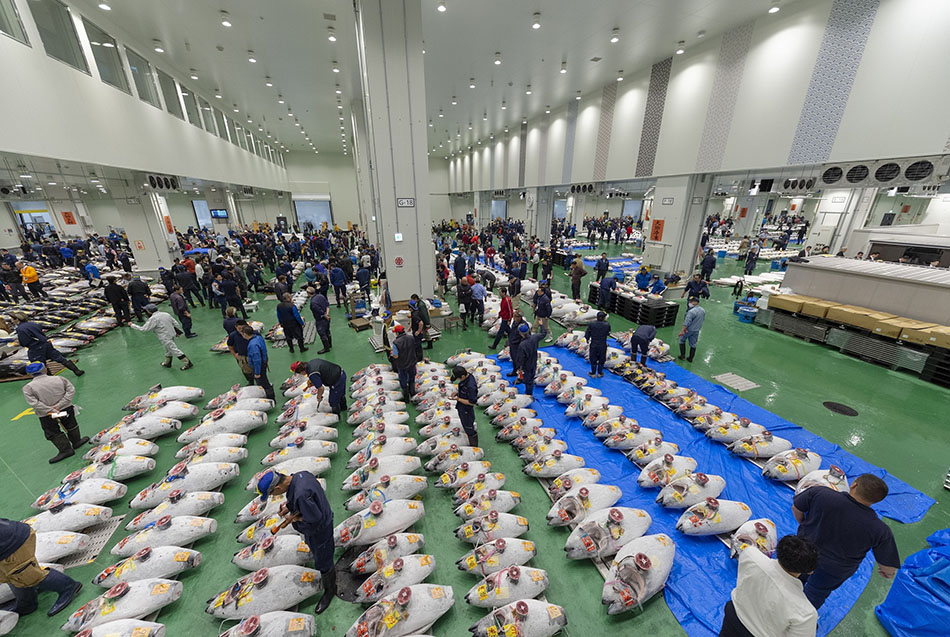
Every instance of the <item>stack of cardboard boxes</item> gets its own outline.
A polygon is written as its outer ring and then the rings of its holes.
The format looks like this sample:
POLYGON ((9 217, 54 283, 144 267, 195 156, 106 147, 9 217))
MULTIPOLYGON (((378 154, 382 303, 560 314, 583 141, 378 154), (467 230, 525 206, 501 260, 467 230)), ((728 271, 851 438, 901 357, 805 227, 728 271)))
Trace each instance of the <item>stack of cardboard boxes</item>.
POLYGON ((950 327, 897 316, 893 314, 858 306, 845 305, 812 297, 792 294, 773 295, 769 297, 768 308, 823 319, 830 323, 841 324, 863 329, 880 336, 922 345, 932 345, 950 350, 950 327))

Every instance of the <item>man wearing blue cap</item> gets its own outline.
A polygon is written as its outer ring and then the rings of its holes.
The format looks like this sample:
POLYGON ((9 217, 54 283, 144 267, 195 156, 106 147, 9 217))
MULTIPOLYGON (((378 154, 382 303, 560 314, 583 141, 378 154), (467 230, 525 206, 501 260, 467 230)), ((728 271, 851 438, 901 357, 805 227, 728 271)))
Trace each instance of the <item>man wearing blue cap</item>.
POLYGON ((29 360, 44 363, 48 361, 55 361, 71 371, 77 376, 82 376, 85 372, 79 369, 52 345, 40 326, 36 323, 28 320, 26 313, 17 311, 10 313, 10 317, 16 324, 15 330, 19 344, 28 350, 29 360))
POLYGON ((612 329, 606 320, 607 314, 601 310, 596 316, 596 320, 590 323, 585 332, 585 338, 589 343, 589 359, 592 370, 587 374, 592 377, 603 377, 603 371, 606 360, 607 348, 607 340, 612 329))
POLYGON ((328 299, 321 293, 312 287, 308 287, 307 292, 310 297, 309 306, 314 318, 317 333, 322 341, 323 348, 316 353, 320 355, 329 352, 332 347, 332 338, 330 330, 330 316, 328 299))
POLYGON ((515 365, 518 370, 518 380, 525 385, 525 394, 533 395, 534 381, 536 375, 538 346, 547 333, 546 325, 542 325, 539 332, 535 334, 530 334, 530 327, 524 323, 519 326, 518 330, 522 336, 522 340, 519 346, 515 365))
POLYGON ((266 502, 269 496, 276 496, 286 494, 286 502, 280 506, 279 514, 283 517, 283 523, 270 529, 274 535, 287 524, 291 524, 295 530, 302 534, 313 556, 315 567, 321 574, 325 592, 315 608, 315 614, 320 614, 327 609, 336 593, 336 577, 334 565, 333 513, 323 489, 311 473, 304 471, 289 476, 272 470, 266 472, 258 481, 257 488, 262 502, 266 502))
POLYGON ((47 375, 45 365, 40 362, 33 362, 26 366, 26 372, 34 377, 22 390, 25 399, 39 418, 45 437, 56 446, 58 454, 48 460, 51 465, 74 455, 74 451, 89 441, 88 437, 81 436, 72 402, 75 392, 74 386, 64 377, 47 375))

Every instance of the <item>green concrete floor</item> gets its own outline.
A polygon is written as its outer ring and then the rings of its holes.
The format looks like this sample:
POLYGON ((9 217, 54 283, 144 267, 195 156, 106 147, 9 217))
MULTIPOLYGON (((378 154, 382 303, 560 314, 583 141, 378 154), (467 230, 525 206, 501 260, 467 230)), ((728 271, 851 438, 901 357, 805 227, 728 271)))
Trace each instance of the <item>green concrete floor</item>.
MULTIPOLYGON (((739 323, 732 314, 729 289, 713 288, 697 359, 689 368, 705 378, 732 371, 761 385, 741 396, 809 429, 938 499, 943 496, 942 481, 950 461, 950 442, 940 424, 949 392, 929 383, 757 326, 739 323), (860 412, 855 418, 833 414, 821 405, 828 400, 845 403, 860 412)), ((123 414, 120 407, 155 383, 197 385, 211 398, 243 379, 231 358, 207 351, 223 335, 219 311, 195 310, 196 339, 180 339, 180 347, 195 360, 195 369, 185 372, 158 367, 163 355, 153 335, 117 329, 80 354, 80 366, 89 372, 78 380, 66 372, 77 388, 77 403, 84 408, 79 421, 86 434, 114 424, 123 414)), ((568 532, 543 524, 550 502, 535 480, 526 478, 512 449, 494 442, 492 427, 479 409, 478 421, 482 440, 494 465, 508 476, 507 488, 522 492, 523 502, 515 511, 528 518, 532 529, 524 536, 536 543, 540 552, 532 564, 550 572, 549 600, 565 607, 570 622, 564 634, 578 636, 587 628, 604 627, 666 635, 684 633, 661 598, 654 599, 637 616, 606 617, 600 602, 602 579, 591 564, 564 560, 562 548, 568 532)), ((234 516, 251 498, 242 488, 265 454, 276 424, 251 435, 241 477, 225 488, 226 503, 211 513, 219 522, 219 533, 194 545, 205 556, 199 569, 182 575, 186 595, 159 614, 170 635, 215 635, 226 627, 203 612, 207 600, 245 574, 229 561, 239 546, 234 538, 243 527, 233 523, 234 516)), ((35 415, 12 420, 26 408, 18 383, 0 383, 0 422, 6 423, 0 455, 0 515, 18 520, 32 514, 28 503, 71 471, 84 465, 79 455, 54 466, 46 463, 54 448, 44 440, 35 415)), ((428 514, 415 528, 426 536, 426 550, 436 557, 437 569, 428 581, 454 586, 457 603, 430 632, 437 635, 460 635, 485 613, 466 605, 461 597, 477 580, 456 570, 454 561, 470 548, 450 534, 457 524, 448 494, 429 488, 423 499, 428 514)), ((354 334, 345 327, 342 311, 333 308, 335 348, 327 357, 352 372, 378 359, 366 341, 367 332, 354 334)), ((884 599, 890 583, 876 576, 834 635, 885 635, 873 614, 873 607, 884 599)), ((924 547, 927 535, 950 524, 950 508, 939 502, 919 524, 903 525, 890 521, 903 557, 924 547)), ((429 354, 440 361, 464 346, 486 351, 490 339, 483 331, 449 331, 429 354)), ((340 481, 350 472, 345 467, 350 429, 341 427, 341 450, 327 475, 330 500, 341 522, 345 517, 340 481)), ((360 614, 361 608, 337 600, 318 621, 320 635, 343 634, 360 614)), ((116 560, 107 550, 126 533, 118 531, 95 563, 68 571, 87 586, 69 612, 102 591, 88 583, 95 573, 116 560)), ((174 453, 179 447, 172 436, 162 439, 154 474, 127 481, 130 497, 175 464, 174 453)), ((50 620, 40 612, 22 619, 14 635, 55 635, 68 612, 50 620)), ((294 356, 286 349, 271 350, 271 377, 279 383, 294 356)), ((272 325, 274 301, 265 301, 253 317, 272 325)), ((570 288, 562 269, 556 268, 553 285, 564 292, 570 288)), ((661 329, 657 336, 671 342, 678 328, 661 329)), ((731 274, 736 268, 732 262, 721 265, 716 275, 731 274)), ((627 320, 612 318, 614 330, 632 327, 627 320)), ((112 506, 116 514, 127 513, 126 498, 112 506)), ((43 595, 41 608, 52 602, 50 594, 43 595)), ((609 246, 608 254, 619 254, 620 248, 609 246)))

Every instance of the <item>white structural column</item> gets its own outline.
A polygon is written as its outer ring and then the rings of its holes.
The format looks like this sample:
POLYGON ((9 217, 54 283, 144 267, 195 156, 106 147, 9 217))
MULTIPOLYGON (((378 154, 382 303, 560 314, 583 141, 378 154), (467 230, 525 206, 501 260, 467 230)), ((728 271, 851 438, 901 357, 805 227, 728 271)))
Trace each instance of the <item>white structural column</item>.
POLYGON ((426 115, 421 10, 421 0, 358 0, 355 4, 363 99, 366 121, 368 157, 381 250, 392 300, 407 300, 413 292, 427 297, 433 293, 435 280, 429 197, 426 115))
POLYGON ((374 194, 366 124, 366 115, 362 100, 353 100, 351 104, 352 144, 354 167, 356 173, 360 226, 366 234, 367 240, 374 245, 381 246, 381 238, 377 221, 377 212, 373 204, 375 200, 374 194))
POLYGON ((707 175, 687 175, 673 177, 659 178, 655 186, 649 220, 644 223, 643 231, 645 236, 644 262, 664 273, 677 272, 689 275, 698 261, 698 250, 705 209, 712 181, 707 175))

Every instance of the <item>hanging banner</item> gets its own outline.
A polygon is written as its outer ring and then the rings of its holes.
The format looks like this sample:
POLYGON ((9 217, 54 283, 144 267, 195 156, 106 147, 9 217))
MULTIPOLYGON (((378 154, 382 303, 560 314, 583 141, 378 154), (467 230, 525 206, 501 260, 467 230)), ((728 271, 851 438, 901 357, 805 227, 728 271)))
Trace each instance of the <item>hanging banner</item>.
POLYGON ((76 225, 77 223, 76 219, 72 211, 61 211, 62 216, 65 224, 70 225, 76 225))
POLYGON ((165 215, 164 218, 163 216, 166 229, 169 234, 173 235, 175 232, 170 216, 165 215))
POLYGON ((650 232, 650 240, 653 241, 658 242, 662 241, 663 233, 664 219, 656 219, 652 221, 650 232))

